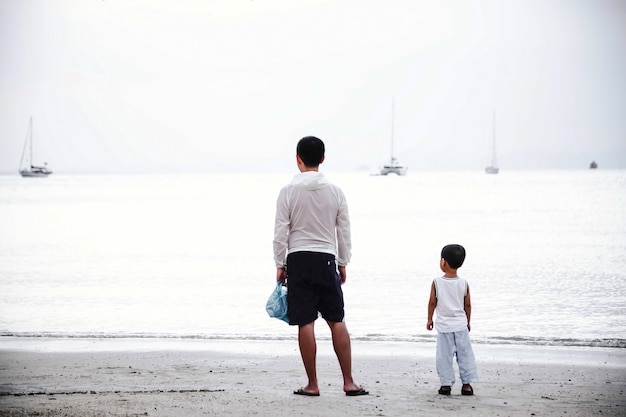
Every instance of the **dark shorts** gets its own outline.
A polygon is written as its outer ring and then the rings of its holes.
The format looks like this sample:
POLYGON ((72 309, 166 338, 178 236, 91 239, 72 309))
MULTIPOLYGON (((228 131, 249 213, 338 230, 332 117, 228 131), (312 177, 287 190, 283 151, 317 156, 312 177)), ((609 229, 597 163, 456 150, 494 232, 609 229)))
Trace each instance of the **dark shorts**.
POLYGON ((325 320, 333 322, 341 322, 344 318, 344 302, 340 276, 337 269, 334 255, 315 252, 295 252, 288 255, 287 260, 288 306, 289 325, 303 325, 308 324, 316 320, 319 312, 325 320))

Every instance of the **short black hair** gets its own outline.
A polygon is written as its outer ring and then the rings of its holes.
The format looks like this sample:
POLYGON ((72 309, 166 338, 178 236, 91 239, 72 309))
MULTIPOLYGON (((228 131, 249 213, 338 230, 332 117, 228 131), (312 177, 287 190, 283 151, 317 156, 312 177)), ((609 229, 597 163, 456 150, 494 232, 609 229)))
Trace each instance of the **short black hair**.
POLYGON ((460 245, 456 244, 445 245, 441 252, 441 256, 448 264, 451 268, 455 269, 460 268, 463 264, 466 254, 464 247, 460 245))
POLYGON ((313 136, 307 136, 300 140, 297 145, 297 154, 306 167, 318 167, 324 158, 325 151, 325 147, 322 140, 313 136))

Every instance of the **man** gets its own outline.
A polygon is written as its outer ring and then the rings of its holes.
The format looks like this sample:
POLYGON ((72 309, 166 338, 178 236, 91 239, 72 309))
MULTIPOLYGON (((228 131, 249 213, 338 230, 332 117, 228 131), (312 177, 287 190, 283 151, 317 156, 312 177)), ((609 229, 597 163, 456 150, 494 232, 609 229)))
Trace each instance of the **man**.
POLYGON ((274 257, 277 269, 277 281, 288 281, 288 312, 290 325, 299 325, 298 340, 302 358, 309 384, 293 392, 298 395, 316 396, 320 394, 316 371, 316 343, 314 327, 319 312, 330 327, 334 348, 343 376, 343 390, 348 396, 367 395, 367 391, 355 384, 352 376, 351 341, 344 319, 344 307, 342 287, 346 280, 346 268, 351 256, 350 223, 346 199, 341 189, 327 180, 319 170, 319 165, 324 161, 325 151, 324 143, 316 137, 308 136, 298 142, 296 160, 300 173, 295 176, 290 184, 281 189, 277 202, 274 239, 274 257))

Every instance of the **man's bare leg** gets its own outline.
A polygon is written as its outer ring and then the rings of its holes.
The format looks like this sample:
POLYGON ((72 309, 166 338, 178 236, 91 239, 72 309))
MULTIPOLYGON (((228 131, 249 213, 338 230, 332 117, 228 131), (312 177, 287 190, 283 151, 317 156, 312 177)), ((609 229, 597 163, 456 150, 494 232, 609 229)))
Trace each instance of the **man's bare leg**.
POLYGON ((343 378, 344 384, 343 388, 345 392, 352 391, 356 391, 361 389, 361 387, 355 384, 353 379, 352 372, 351 349, 351 343, 349 334, 345 322, 333 322, 327 321, 330 328, 333 342, 333 346, 339 362, 343 378))
POLYGON ((302 359, 308 379, 308 384, 301 390, 308 393, 319 394, 319 390, 316 369, 316 342, 314 328, 314 321, 308 324, 299 326, 298 338, 300 351, 302 359))

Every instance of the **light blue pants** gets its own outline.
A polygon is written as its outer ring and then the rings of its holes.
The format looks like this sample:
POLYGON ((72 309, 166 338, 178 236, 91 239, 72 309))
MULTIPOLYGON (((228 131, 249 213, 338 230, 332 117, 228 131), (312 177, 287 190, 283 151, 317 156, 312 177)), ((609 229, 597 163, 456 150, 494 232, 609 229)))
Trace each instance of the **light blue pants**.
POLYGON ((440 381, 442 386, 453 386, 455 382, 455 376, 453 364, 455 354, 461 381, 465 385, 478 379, 478 375, 473 351, 471 346, 468 329, 463 331, 446 333, 438 333, 437 339, 436 360, 436 366, 440 381))

